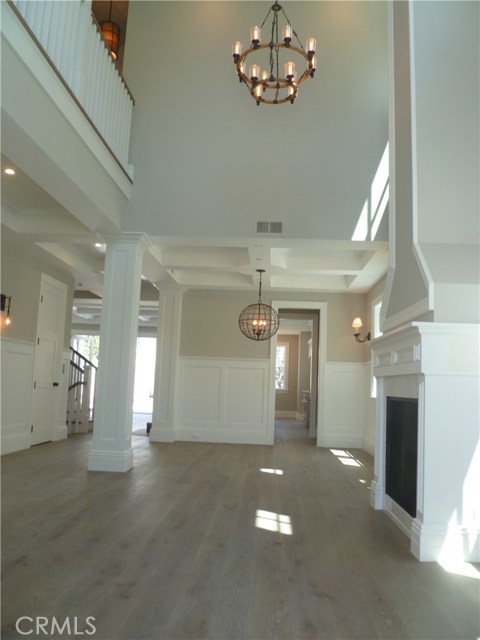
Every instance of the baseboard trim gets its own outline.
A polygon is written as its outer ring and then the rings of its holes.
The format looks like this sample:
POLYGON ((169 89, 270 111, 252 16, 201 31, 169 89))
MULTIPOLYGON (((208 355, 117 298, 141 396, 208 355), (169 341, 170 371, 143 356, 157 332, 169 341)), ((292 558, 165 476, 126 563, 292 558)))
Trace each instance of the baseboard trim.
POLYGON ((5 455, 30 448, 30 434, 25 434, 3 434, 1 440, 1 455, 5 455))
POLYGON ((411 539, 412 525, 414 519, 389 496, 385 493, 384 498, 384 510, 386 513, 402 531, 407 537, 411 539))
POLYGON ((412 521, 411 532, 411 550, 414 556, 421 561, 437 561, 441 564, 452 564, 466 562, 480 563, 480 530, 454 526, 439 527, 438 525, 427 525, 416 519, 412 521))
POLYGON ((157 428, 153 423, 150 432, 149 436, 151 442, 176 442, 175 432, 173 429, 158 427, 157 428))

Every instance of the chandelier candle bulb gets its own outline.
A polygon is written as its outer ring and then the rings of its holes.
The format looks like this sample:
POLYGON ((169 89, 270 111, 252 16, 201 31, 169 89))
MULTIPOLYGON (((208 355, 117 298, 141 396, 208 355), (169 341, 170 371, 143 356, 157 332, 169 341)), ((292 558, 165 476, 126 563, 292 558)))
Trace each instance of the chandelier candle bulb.
POLYGON ((317 44, 317 40, 313 37, 309 37, 307 40, 306 44, 306 48, 307 52, 310 57, 316 52, 317 44))
POLYGON ((250 78, 252 79, 252 83, 257 81, 260 74, 260 68, 258 64, 252 64, 250 68, 250 78))
POLYGON ((292 37, 292 28, 290 24, 288 24, 283 27, 283 39, 285 44, 289 45, 291 41, 292 37))
POLYGON ((250 38, 253 45, 257 45, 260 44, 261 40, 261 28, 257 26, 253 26, 250 31, 250 38))
POLYGON ((296 73, 295 63, 291 61, 290 61, 286 63, 285 64, 285 73, 286 77, 290 80, 294 78, 296 73))
POLYGON ((241 55, 243 47, 242 43, 240 41, 236 41, 233 46, 232 49, 232 53, 234 57, 238 57, 241 55))

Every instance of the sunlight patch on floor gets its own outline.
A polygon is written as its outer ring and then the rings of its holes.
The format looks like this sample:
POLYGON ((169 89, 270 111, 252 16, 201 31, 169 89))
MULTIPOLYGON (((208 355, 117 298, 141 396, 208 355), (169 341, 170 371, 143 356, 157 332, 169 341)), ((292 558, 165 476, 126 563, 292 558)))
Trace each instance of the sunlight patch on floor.
POLYGON ((472 564, 468 562, 456 561, 452 561, 440 559, 438 563, 443 569, 449 573, 472 578, 480 580, 480 571, 472 564))
POLYGON ((262 529, 287 535, 292 535, 293 533, 290 516, 257 509, 256 516, 255 526, 262 529))
POLYGON ((334 449, 329 449, 337 458, 341 463, 347 466, 361 467, 365 466, 360 461, 348 452, 344 450, 334 449))

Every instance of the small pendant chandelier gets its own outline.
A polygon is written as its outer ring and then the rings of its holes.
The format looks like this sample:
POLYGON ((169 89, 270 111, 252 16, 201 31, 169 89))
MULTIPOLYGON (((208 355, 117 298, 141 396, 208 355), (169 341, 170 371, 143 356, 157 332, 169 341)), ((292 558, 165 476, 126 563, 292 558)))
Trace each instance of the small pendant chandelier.
POLYGON ((259 298, 257 303, 245 307, 240 314, 239 319, 239 327, 243 334, 249 339, 257 341, 270 339, 275 335, 279 327, 279 317, 277 311, 267 304, 262 303, 261 298, 262 274, 266 271, 263 269, 257 269, 259 276, 259 298))
POLYGON ((232 51, 234 61, 240 82, 245 84, 257 104, 280 104, 288 102, 293 104, 298 92, 299 85, 309 77, 313 78, 316 67, 316 39, 312 37, 307 38, 305 50, 288 19, 281 5, 276 1, 271 7, 260 27, 252 26, 250 33, 251 46, 242 54, 243 45, 239 40, 234 43, 232 51), (286 50, 290 55, 294 53, 302 57, 307 68, 298 76, 295 62, 288 59, 283 65, 280 60, 280 50, 286 50), (262 50, 269 50, 269 55, 266 64, 267 68, 262 69, 258 61, 251 64, 247 72, 247 57, 262 50), (271 12, 272 20, 270 40, 267 44, 261 44, 261 31, 271 12), (286 22, 282 29, 282 41, 279 37, 279 17, 280 11, 286 22), (294 36, 297 44, 291 44, 294 36))
POLYGON ((111 0, 110 3, 108 20, 101 22, 100 26, 103 38, 109 50, 113 60, 117 60, 119 49, 120 26, 112 21, 112 8, 113 0, 111 0))

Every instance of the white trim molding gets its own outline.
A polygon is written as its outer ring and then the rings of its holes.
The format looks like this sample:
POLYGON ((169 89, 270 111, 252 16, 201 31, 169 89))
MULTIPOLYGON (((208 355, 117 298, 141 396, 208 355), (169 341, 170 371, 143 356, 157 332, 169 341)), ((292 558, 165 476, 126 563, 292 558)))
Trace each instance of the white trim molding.
POLYGON ((320 446, 329 447, 340 447, 362 448, 364 434, 366 414, 366 401, 368 394, 370 375, 370 362, 326 362, 324 382, 325 388, 325 406, 324 411, 325 421, 320 446))
POLYGON ((25 449, 30 447, 30 439, 31 427, 30 420, 34 354, 35 348, 33 343, 1 337, 0 341, 1 349, 1 449, 2 455, 25 449))
POLYGON ((270 364, 267 360, 208 358, 193 358, 179 357, 177 405, 175 415, 179 417, 174 432, 174 440, 252 444, 270 444, 268 430, 268 425, 270 420, 268 400, 269 396, 270 364))

